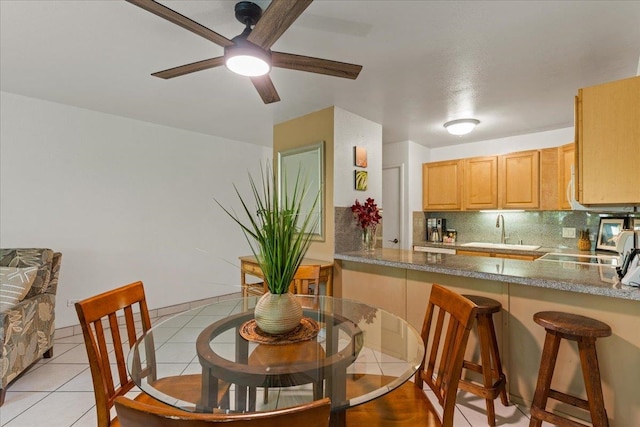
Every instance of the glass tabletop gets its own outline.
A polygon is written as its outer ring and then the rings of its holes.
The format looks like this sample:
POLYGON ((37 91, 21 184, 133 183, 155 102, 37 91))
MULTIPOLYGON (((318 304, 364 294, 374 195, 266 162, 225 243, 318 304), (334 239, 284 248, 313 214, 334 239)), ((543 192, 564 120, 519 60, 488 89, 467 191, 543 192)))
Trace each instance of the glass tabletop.
POLYGON ((298 295, 304 317, 317 324, 317 336, 295 343, 264 344, 247 340, 240 333, 242 326, 253 318, 253 310, 259 297, 250 297, 221 301, 184 312, 157 324, 134 345, 128 355, 128 368, 132 378, 142 391, 167 404, 192 412, 233 411, 265 411, 302 404, 324 397, 332 398, 332 411, 341 411, 381 396, 407 381, 417 370, 424 356, 423 344, 419 333, 404 320, 387 311, 355 301, 331 297, 298 295), (166 380, 178 376, 186 382, 184 387, 162 387, 166 380))

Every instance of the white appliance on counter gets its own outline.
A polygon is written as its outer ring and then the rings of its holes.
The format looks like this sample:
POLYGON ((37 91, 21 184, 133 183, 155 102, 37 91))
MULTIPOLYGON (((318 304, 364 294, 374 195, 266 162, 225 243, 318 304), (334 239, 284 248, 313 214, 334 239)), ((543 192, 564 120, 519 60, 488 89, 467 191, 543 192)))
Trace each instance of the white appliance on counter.
POLYGON ((621 255, 621 266, 617 268, 618 275, 622 284, 632 286, 640 287, 640 248, 635 247, 640 241, 640 231, 624 230, 617 236, 616 247, 616 251, 621 255))

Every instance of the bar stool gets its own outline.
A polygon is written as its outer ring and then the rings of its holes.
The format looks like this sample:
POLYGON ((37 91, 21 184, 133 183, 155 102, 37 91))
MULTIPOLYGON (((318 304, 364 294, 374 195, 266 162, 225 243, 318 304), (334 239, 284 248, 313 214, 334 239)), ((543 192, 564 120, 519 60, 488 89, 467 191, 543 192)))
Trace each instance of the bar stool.
POLYGON ((534 321, 545 328, 546 334, 537 384, 531 409, 530 427, 540 427, 543 421, 560 426, 582 426, 584 425, 546 411, 546 405, 549 398, 589 411, 591 416, 591 421, 594 427, 605 427, 609 425, 603 399, 600 374, 595 344, 596 338, 610 336, 612 332, 610 326, 602 322, 585 316, 553 311, 537 312, 533 317, 534 321), (561 339, 577 341, 580 356, 582 372, 587 396, 586 400, 551 389, 551 383, 561 339))
POLYGON ((481 360, 481 364, 464 360, 463 368, 482 374, 483 378, 482 385, 465 378, 460 379, 458 388, 484 398, 486 402, 488 425, 495 426, 495 414, 494 401, 499 395, 503 405, 508 406, 509 402, 506 392, 506 378, 502 370, 501 362, 492 315, 502 310, 500 302, 489 298, 475 295, 462 295, 477 305, 477 313, 476 318, 481 360))

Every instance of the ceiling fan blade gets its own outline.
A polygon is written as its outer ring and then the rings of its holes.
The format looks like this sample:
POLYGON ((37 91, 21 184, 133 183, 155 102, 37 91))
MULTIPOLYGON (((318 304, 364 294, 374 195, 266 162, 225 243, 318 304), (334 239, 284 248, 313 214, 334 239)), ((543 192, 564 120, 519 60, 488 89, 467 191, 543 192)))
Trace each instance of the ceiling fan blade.
POLYGON ((187 74, 212 68, 219 66, 224 64, 224 57, 217 57, 208 59, 184 65, 172 68, 154 73, 152 73, 153 76, 165 79, 170 79, 176 77, 182 76, 187 74))
POLYGON ((247 38, 247 40, 265 49, 269 49, 290 26, 311 3, 314 0, 272 0, 272 1, 247 38))
POLYGON ((171 9, 160 4, 153 0, 125 0, 160 17, 165 19, 194 33, 223 47, 233 45, 232 41, 208 28, 194 21, 171 9))
POLYGON ((272 52, 272 66, 282 68, 309 72, 351 79, 356 79, 362 69, 362 65, 358 65, 323 59, 280 52, 272 52))
POLYGON ((268 104, 280 101, 280 98, 268 74, 262 76, 256 77, 252 77, 251 80, 254 86, 265 104, 268 104))

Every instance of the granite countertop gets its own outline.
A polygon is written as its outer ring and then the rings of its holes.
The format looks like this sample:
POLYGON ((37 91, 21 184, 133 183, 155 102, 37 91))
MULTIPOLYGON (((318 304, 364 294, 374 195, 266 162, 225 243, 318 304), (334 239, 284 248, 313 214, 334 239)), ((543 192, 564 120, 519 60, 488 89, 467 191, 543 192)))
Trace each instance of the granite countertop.
POLYGON ((440 254, 394 249, 377 249, 370 253, 358 251, 334 254, 334 259, 384 266, 496 281, 596 295, 640 301, 640 288, 623 285, 618 282, 614 267, 556 262, 530 261, 475 256, 440 254))

